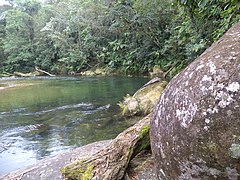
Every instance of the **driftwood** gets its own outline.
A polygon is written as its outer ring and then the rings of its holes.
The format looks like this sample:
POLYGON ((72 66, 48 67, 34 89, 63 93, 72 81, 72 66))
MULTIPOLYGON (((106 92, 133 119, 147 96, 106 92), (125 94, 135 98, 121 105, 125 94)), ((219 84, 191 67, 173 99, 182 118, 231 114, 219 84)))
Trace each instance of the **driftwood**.
POLYGON ((65 179, 73 180, 76 179, 83 179, 106 180, 115 180, 122 179, 124 175, 130 160, 137 154, 150 145, 149 133, 149 129, 150 115, 149 115, 143 119, 117 136, 108 146, 99 152, 89 157, 84 159, 80 159, 74 163, 64 167, 61 171, 65 179))
POLYGON ((49 76, 53 77, 57 75, 54 75, 46 71, 42 70, 37 67, 35 67, 35 70, 41 73, 46 74, 49 76))
POLYGON ((14 72, 13 74, 5 72, 1 74, 0 73, 0 77, 9 77, 11 76, 16 77, 14 76, 21 77, 30 77, 39 76, 41 74, 45 74, 52 77, 57 76, 55 75, 54 75, 46 71, 42 70, 37 67, 35 67, 35 71, 33 72, 26 73, 18 72, 14 72))
POLYGON ((0 74, 0 77, 7 77, 14 76, 14 75, 7 72, 4 72, 0 74))
POLYGON ((22 77, 30 77, 35 76, 35 74, 30 72, 31 73, 23 73, 19 72, 15 72, 14 71, 13 76, 22 77))

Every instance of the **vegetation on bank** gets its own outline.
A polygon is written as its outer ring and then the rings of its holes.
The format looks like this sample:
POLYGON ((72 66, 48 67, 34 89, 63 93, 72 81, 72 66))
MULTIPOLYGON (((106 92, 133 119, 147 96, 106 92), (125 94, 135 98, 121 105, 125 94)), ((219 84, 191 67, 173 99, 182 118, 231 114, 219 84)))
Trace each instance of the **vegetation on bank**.
POLYGON ((9 5, 0 6, 0 73, 6 72, 11 73, 16 71, 25 73, 33 71, 35 67, 37 67, 53 74, 62 74, 77 73, 91 69, 96 69, 100 67, 114 69, 126 73, 149 73, 155 65, 159 66, 170 78, 192 61, 225 32, 231 25, 239 20, 239 2, 235 0, 128 0, 46 0, 43 2, 39 0, 8 0, 9 5))

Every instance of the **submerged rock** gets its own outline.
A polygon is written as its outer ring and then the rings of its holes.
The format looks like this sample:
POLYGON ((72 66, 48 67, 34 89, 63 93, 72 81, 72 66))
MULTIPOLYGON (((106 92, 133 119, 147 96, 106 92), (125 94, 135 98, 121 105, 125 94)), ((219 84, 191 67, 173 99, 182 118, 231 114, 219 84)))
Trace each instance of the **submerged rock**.
POLYGON ((151 129, 150 133, 152 150, 155 160, 158 178, 167 180, 174 179, 184 180, 201 179, 229 179, 236 180, 240 178, 240 113, 240 49, 240 22, 227 32, 219 41, 215 43, 209 48, 197 59, 171 81, 164 91, 156 108, 151 123, 151 129))

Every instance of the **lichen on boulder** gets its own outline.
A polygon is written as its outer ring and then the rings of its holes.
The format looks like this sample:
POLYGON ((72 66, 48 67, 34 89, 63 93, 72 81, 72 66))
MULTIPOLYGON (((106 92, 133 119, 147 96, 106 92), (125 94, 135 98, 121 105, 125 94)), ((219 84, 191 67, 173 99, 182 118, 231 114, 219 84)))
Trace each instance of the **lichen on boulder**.
POLYGON ((158 103, 155 109, 151 124, 150 132, 151 146, 155 161, 158 178, 163 180, 176 179, 182 180, 189 179, 229 179, 236 180, 240 178, 240 110, 240 45, 240 22, 233 27, 218 41, 209 48, 183 71, 172 79, 162 94, 158 103))

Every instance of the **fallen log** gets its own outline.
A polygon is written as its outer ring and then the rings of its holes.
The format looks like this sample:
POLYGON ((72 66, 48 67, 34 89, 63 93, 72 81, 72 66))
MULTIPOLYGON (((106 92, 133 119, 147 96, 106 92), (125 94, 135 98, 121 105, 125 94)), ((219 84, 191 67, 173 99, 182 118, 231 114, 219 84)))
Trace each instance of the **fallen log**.
POLYGON ((19 77, 31 77, 36 75, 32 73, 30 73, 32 72, 28 73, 14 72, 13 75, 19 77))
POLYGON ((35 67, 35 70, 41 73, 46 74, 49 76, 53 77, 57 75, 54 75, 46 71, 42 70, 37 67, 35 67))
POLYGON ((0 74, 0 77, 7 77, 14 76, 14 75, 7 72, 4 72, 0 74))
POLYGON ((80 159, 74 163, 67 166, 61 169, 61 171, 65 179, 73 180, 78 179, 93 179, 97 180, 110 179, 122 179, 124 175, 130 160, 136 155, 140 152, 150 146, 149 132, 150 114, 140 121, 117 136, 107 147, 95 154, 87 158, 80 159))

